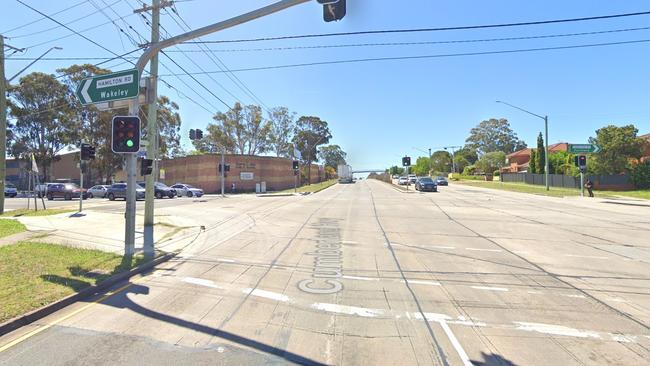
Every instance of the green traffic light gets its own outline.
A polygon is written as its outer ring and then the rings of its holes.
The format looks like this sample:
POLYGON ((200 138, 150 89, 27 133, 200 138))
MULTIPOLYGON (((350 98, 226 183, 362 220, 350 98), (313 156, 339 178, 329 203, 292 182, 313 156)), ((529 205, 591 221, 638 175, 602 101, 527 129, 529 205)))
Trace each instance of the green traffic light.
POLYGON ((130 139, 126 141, 127 148, 128 146, 129 148, 134 146, 134 144, 133 140, 130 139))

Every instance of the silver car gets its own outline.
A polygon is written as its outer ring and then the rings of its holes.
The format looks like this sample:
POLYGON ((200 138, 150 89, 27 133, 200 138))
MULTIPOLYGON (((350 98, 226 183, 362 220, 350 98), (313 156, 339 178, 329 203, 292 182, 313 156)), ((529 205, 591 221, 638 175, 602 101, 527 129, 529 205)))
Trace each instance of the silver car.
POLYGON ((106 197, 108 189, 111 186, 107 185, 96 185, 88 189, 88 198, 93 198, 95 197, 102 198, 106 197))
POLYGON ((202 189, 194 187, 188 184, 187 184, 178 183, 172 186, 171 187, 171 188, 176 190, 178 196, 180 197, 184 196, 191 197, 199 197, 203 196, 204 193, 202 189))

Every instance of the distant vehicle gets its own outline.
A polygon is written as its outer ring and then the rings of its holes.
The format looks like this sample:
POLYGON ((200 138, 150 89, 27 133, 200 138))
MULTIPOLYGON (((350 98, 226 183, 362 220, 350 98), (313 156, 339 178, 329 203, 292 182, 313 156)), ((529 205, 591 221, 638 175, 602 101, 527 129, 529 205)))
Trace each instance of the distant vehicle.
POLYGON ((416 175, 414 174, 409 174, 408 177, 410 183, 416 183, 418 179, 416 175))
POLYGON ((437 192, 437 185, 433 179, 429 177, 423 177, 418 179, 415 185, 415 189, 421 191, 426 191, 437 192))
POLYGON ((17 188, 11 183, 7 183, 9 182, 5 183, 4 194, 5 197, 16 197, 17 195, 17 188))
POLYGON ((39 198, 44 197, 46 196, 47 190, 50 185, 56 184, 58 183, 42 183, 44 184, 40 184, 36 185, 35 190, 36 193, 39 198))
MULTIPOLYGON (((162 197, 175 198, 177 193, 175 189, 173 189, 166 185, 160 182, 155 182, 154 185, 154 196, 159 199, 160 199, 164 198, 162 197)), ((145 188, 145 182, 138 182, 139 187, 145 188)))
POLYGON ((399 177, 399 175, 395 174, 396 175, 392 175, 392 179, 398 179, 399 177))
POLYGON ((52 184, 48 184, 46 196, 48 200, 52 200, 58 198, 62 198, 66 200, 70 200, 73 198, 78 198, 83 197, 83 199, 87 199, 87 194, 86 190, 82 189, 75 184, 71 183, 54 183, 52 184))
POLYGON ((440 176, 435 179, 435 183, 439 186, 448 186, 448 181, 443 177, 440 176))
POLYGON ((179 197, 185 196, 190 197, 199 197, 203 196, 204 192, 202 189, 194 187, 188 184, 177 183, 177 184, 171 186, 171 188, 175 189, 176 192, 179 197))
POLYGON ((348 183, 352 183, 354 182, 352 174, 351 167, 348 165, 343 164, 339 164, 337 168, 338 182, 343 184, 348 183))
MULTIPOLYGON (((126 199, 127 183, 116 183, 112 185, 107 189, 106 197, 112 201, 118 198, 126 199)), ((141 187, 136 185, 136 199, 145 199, 145 189, 141 187)))
POLYGON ((107 194, 109 186, 111 185, 97 185, 88 189, 88 197, 91 198, 97 197, 100 198, 105 198, 107 194))
POLYGON ((399 177, 398 182, 399 185, 407 185, 409 184, 409 180, 408 177, 402 176, 403 177, 399 177))

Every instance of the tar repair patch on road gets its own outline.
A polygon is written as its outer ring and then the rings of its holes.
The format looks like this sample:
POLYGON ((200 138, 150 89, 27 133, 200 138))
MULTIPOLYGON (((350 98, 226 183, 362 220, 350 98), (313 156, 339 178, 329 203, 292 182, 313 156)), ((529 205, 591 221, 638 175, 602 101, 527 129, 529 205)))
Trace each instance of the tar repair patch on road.
POLYGON ((339 224, 340 219, 328 218, 320 218, 317 223, 310 226, 318 229, 318 237, 316 241, 316 250, 306 253, 306 255, 314 256, 312 278, 303 280, 298 283, 298 288, 302 291, 314 294, 331 294, 339 292, 343 289, 343 284, 338 279, 342 277, 342 251, 341 238, 339 224))

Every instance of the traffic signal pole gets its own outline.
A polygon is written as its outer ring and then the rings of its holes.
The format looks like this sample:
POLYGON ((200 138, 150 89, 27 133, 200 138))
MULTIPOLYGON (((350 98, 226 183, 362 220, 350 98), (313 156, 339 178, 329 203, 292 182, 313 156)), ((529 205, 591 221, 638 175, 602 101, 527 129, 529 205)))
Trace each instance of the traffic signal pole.
POLYGON ((7 83, 5 78, 4 65, 4 38, 0 33, 0 188, 3 192, 0 196, 0 215, 4 212, 4 189, 6 173, 6 128, 7 130, 6 111, 7 107, 6 102, 6 91, 7 83))

